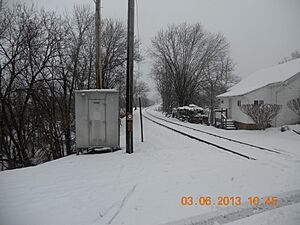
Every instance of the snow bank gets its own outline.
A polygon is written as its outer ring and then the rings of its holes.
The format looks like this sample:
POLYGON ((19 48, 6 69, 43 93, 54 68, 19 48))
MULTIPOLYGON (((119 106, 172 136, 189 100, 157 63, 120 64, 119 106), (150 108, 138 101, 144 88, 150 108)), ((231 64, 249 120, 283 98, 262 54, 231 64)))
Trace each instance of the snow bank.
MULTIPOLYGON (((198 206, 184 206, 180 204, 181 197, 191 195, 195 197, 209 195, 216 200, 218 196, 240 196, 245 200, 251 195, 263 196, 300 189, 300 156, 290 152, 291 146, 299 146, 299 136, 293 136, 289 133, 273 132, 287 137, 284 150, 289 154, 279 159, 265 157, 261 160, 248 160, 221 151, 205 144, 189 139, 144 119, 144 131, 145 142, 141 144, 139 133, 139 117, 134 116, 134 154, 129 155, 125 153, 124 133, 125 125, 122 126, 121 146, 123 150, 112 153, 93 155, 70 156, 34 167, 0 172, 0 225, 108 225, 157 225, 219 210, 216 205, 204 207, 198 206)), ((252 136, 248 133, 240 134, 236 130, 233 136, 245 138, 249 137, 252 142, 259 141, 264 142, 264 136, 260 135, 252 136)), ((276 142, 277 136, 268 135, 266 142, 276 142)), ((282 136, 280 140, 286 140, 282 136)))

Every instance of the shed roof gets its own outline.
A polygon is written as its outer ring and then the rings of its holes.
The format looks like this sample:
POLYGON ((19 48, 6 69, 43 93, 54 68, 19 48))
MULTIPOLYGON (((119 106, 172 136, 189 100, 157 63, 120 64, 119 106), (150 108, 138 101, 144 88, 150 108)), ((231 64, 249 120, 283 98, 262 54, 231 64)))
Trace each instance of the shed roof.
POLYGON ((218 97, 226 97, 243 95, 263 87, 270 84, 279 82, 283 82, 294 76, 296 74, 300 72, 300 59, 296 59, 291 61, 271 67, 260 70, 250 75, 234 86, 229 89, 229 91, 217 96, 218 97))
POLYGON ((80 90, 75 90, 75 93, 85 93, 92 92, 90 93, 94 92, 98 92, 109 93, 107 92, 111 93, 115 93, 119 92, 115 89, 84 89, 80 90))

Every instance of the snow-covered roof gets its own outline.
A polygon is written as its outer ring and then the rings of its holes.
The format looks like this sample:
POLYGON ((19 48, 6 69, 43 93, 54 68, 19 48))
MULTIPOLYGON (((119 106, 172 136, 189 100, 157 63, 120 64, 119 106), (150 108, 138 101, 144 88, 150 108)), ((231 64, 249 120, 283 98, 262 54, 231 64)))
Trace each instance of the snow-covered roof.
POLYGON ((185 109, 190 110, 192 108, 188 106, 180 106, 182 107, 178 107, 178 109, 183 109, 181 110, 185 109))
POLYGON ((258 89, 270 84, 279 82, 283 82, 292 77, 296 74, 300 72, 300 59, 296 59, 291 61, 271 67, 260 70, 250 75, 234 86, 227 92, 217 96, 218 97, 222 97, 237 96, 246 94, 250 92, 258 89))
POLYGON ((118 92, 117 90, 113 89, 83 89, 81 90, 75 90, 75 92, 81 93, 96 92, 107 92, 105 93, 110 92, 118 92))

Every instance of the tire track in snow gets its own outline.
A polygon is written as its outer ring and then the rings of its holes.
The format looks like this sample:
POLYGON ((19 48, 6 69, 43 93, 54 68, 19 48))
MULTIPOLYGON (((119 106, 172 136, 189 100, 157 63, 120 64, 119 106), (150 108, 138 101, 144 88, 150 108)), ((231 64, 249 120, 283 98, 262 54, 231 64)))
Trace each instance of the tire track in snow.
POLYGON ((129 197, 134 193, 136 186, 135 184, 132 189, 128 192, 122 200, 120 205, 119 206, 117 210, 108 222, 107 224, 111 224, 113 221, 119 214, 123 208, 129 197))

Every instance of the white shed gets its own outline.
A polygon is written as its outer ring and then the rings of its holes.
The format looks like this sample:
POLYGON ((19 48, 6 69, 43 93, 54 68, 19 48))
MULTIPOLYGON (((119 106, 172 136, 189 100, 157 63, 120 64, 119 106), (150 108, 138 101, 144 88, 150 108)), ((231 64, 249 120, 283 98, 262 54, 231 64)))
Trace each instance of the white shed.
POLYGON ((250 129, 255 126, 253 120, 240 110, 239 106, 243 104, 258 104, 262 103, 269 104, 278 104, 282 106, 281 110, 277 116, 272 122, 271 126, 281 126, 287 124, 294 124, 300 122, 300 119, 298 115, 287 107, 287 102, 292 99, 300 97, 300 59, 296 59, 286 63, 277 65, 272 67, 260 70, 250 75, 234 86, 227 92, 217 96, 220 100, 220 107, 228 110, 228 117, 233 120, 239 129, 250 129))
POLYGON ((120 137, 119 114, 119 95, 118 91, 109 89, 91 89, 89 90, 81 90, 75 91, 75 106, 76 128, 76 144, 77 154, 79 149, 84 149, 100 147, 109 147, 112 149, 118 149, 120 144, 120 137))

